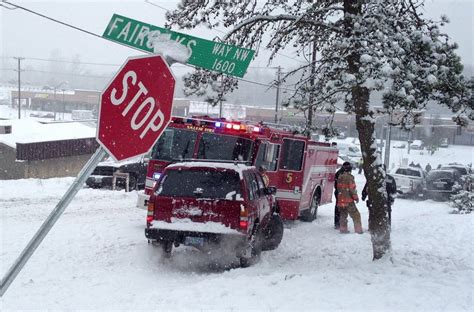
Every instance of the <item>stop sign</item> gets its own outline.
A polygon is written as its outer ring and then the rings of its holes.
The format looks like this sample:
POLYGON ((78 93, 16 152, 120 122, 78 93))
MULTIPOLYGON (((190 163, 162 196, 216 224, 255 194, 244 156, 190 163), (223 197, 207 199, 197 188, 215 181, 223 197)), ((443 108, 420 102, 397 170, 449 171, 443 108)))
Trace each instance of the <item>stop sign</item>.
POLYGON ((172 108, 175 80, 165 60, 159 55, 154 56, 134 57, 128 59, 101 95, 100 101, 99 120, 97 134, 97 140, 109 153, 112 157, 118 161, 147 153, 156 142, 170 121, 172 108))

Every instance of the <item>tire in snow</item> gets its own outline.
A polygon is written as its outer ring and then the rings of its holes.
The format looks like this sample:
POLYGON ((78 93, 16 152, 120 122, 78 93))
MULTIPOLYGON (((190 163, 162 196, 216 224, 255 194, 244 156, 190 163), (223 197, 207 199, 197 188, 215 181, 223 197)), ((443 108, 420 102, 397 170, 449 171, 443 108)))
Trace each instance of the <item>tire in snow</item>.
POLYGON ((269 250, 273 250, 277 248, 281 242, 283 237, 284 227, 283 221, 280 215, 276 213, 272 214, 272 215, 268 225, 264 232, 264 240, 262 246, 262 250, 265 251, 269 250))

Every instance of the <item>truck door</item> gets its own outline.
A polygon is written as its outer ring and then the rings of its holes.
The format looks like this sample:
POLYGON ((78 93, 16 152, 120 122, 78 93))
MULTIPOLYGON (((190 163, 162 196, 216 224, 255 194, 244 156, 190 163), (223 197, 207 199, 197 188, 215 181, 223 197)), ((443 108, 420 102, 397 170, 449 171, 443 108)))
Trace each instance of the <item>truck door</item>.
POLYGON ((249 212, 249 224, 253 225, 256 219, 260 217, 259 212, 259 204, 258 185, 254 175, 248 171, 244 173, 244 177, 247 191, 248 195, 248 204, 247 208, 249 212))
POLYGON ((289 139, 285 138, 283 141, 278 167, 278 171, 275 175, 277 190, 276 197, 280 205, 282 217, 285 219, 296 219, 299 215, 300 204, 301 198, 304 174, 303 169, 303 164, 305 149, 305 140, 289 139))

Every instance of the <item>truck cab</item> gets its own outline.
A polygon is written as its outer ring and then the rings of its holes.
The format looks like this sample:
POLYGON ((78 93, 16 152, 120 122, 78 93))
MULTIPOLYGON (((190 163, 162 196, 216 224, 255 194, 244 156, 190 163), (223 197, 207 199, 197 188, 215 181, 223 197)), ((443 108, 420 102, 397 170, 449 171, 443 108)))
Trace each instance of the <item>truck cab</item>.
POLYGON ((399 167, 392 171, 391 175, 392 175, 396 182, 398 192, 405 196, 417 196, 415 197, 423 196, 423 192, 425 185, 425 173, 422 168, 409 166, 407 167, 399 167))

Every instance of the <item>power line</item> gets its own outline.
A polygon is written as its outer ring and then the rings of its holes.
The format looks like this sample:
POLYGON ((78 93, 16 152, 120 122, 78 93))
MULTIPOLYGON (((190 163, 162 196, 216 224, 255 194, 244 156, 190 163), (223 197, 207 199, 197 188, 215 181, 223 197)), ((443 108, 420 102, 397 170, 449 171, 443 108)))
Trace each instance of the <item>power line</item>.
POLYGON ((72 73, 68 73, 62 72, 64 73, 58 72, 49 71, 37 70, 27 69, 23 71, 26 71, 31 72, 48 73, 62 75, 75 76, 82 77, 101 78, 109 79, 113 76, 112 75, 108 76, 92 75, 76 74, 72 73))
POLYGON ((47 62, 66 63, 74 64, 87 65, 109 66, 113 66, 116 67, 121 65, 119 64, 106 63, 86 62, 81 62, 62 60, 48 59, 32 57, 25 57, 26 60, 44 61, 47 62))
MULTIPOLYGON (((62 25, 79 31, 93 36, 102 39, 107 40, 107 39, 99 35, 81 28, 65 22, 50 17, 35 11, 31 10, 19 5, 10 2, 5 0, 2 0, 2 2, 23 10, 30 13, 41 17, 62 25)), ((250 83, 254 83, 254 84, 266 86, 270 88, 276 87, 274 85, 270 84, 266 84, 252 81, 241 78, 236 77, 236 79, 250 83)), ((126 45, 119 42, 115 42, 113 43, 119 44, 132 49, 138 50, 142 52, 142 51, 138 49, 131 46, 126 45)), ((186 66, 191 67, 195 67, 188 64, 184 65, 186 66)))
MULTIPOLYGON (((67 63, 74 64, 87 65, 108 66, 120 67, 122 64, 107 63, 89 62, 84 62, 80 61, 80 62, 64 60, 50 59, 41 58, 35 57, 24 57, 25 60, 46 61, 44 62, 48 62, 67 63)), ((249 68, 254 69, 269 69, 273 70, 277 69, 277 67, 259 66, 249 66, 249 68)), ((176 64, 171 65, 174 67, 188 68, 189 66, 174 63, 176 64)), ((14 59, 14 57, 12 56, 0 56, 1 59, 14 59)))

